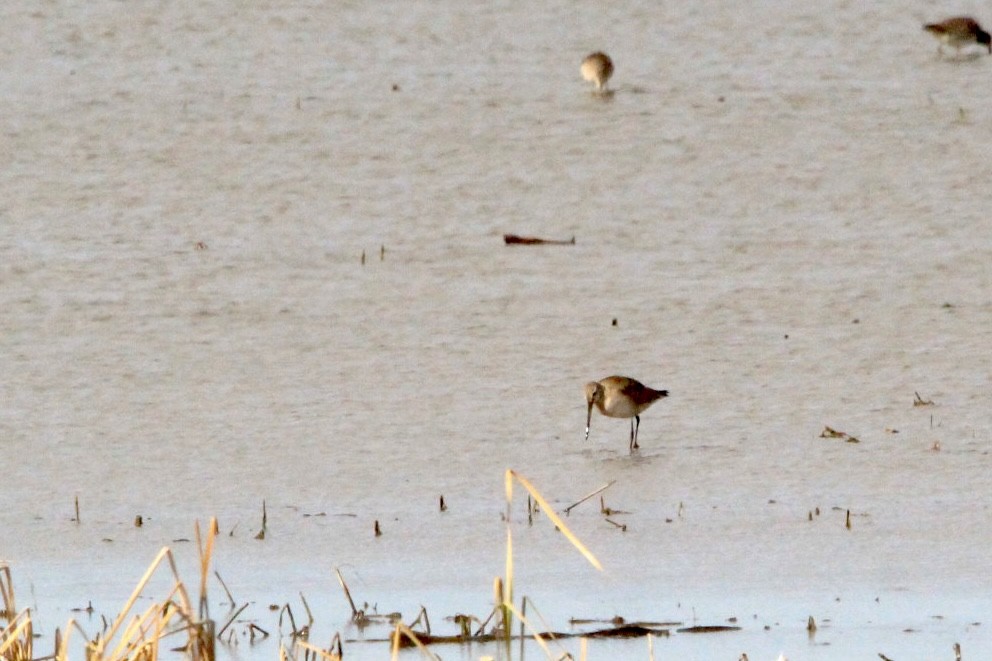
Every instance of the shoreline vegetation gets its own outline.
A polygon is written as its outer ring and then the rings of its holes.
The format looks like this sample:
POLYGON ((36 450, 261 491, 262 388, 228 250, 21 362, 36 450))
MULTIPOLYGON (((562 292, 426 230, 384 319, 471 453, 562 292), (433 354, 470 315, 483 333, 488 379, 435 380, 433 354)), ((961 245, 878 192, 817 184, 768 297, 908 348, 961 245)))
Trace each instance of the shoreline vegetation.
MULTIPOLYGON (((205 537, 198 521, 194 529, 199 558, 199 593, 195 602, 180 575, 171 549, 163 546, 139 581, 119 614, 111 621, 101 615, 103 626, 98 633, 87 632, 74 616, 55 633, 53 651, 47 655, 36 652, 34 622, 30 607, 18 610, 11 567, 0 562, 0 661, 69 661, 77 650, 82 651, 87 661, 154 661, 164 652, 178 652, 193 661, 215 661, 219 642, 223 647, 238 644, 235 623, 251 602, 239 605, 218 573, 210 568, 219 529, 216 518, 211 518, 205 537), (226 594, 229 612, 217 620, 210 616, 207 587, 212 573, 226 594), (172 584, 163 597, 153 598, 144 594, 152 577, 165 572, 172 584), (151 599, 152 604, 140 612, 135 607, 139 599, 151 599)), ((590 627, 583 631, 555 631, 541 615, 536 605, 526 595, 515 601, 512 522, 515 484, 523 488, 527 496, 527 521, 530 526, 542 510, 553 525, 593 567, 600 571, 603 565, 570 529, 528 479, 513 470, 505 471, 506 525, 505 573, 493 580, 494 606, 485 619, 461 614, 446 618, 459 632, 452 635, 433 634, 426 607, 407 625, 399 613, 369 613, 367 603, 359 609, 339 568, 334 571, 352 611, 351 622, 361 630, 371 625, 391 626, 389 637, 345 641, 338 631, 325 649, 308 641, 314 617, 304 596, 300 594, 306 617, 305 623, 298 623, 291 605, 269 607, 279 612, 279 661, 342 661, 342 642, 369 645, 387 645, 394 660, 404 648, 418 648, 423 658, 438 659, 432 646, 460 644, 501 644, 501 658, 514 659, 513 645, 519 645, 522 658, 524 641, 533 640, 548 659, 575 659, 561 644, 562 639, 580 639, 580 659, 587 659, 588 640, 610 638, 646 638, 646 658, 653 660, 653 638, 670 636, 673 632, 690 634, 735 631, 741 628, 735 625, 688 626, 676 621, 628 621, 619 616, 606 620, 570 619, 569 626, 590 627)), ((619 512, 606 506, 601 493, 613 485, 611 481, 563 510, 565 517, 577 506, 599 494, 601 514, 620 529, 609 517, 619 512)), ((254 622, 245 622, 240 632, 252 643, 268 638, 270 633, 254 622)), ((267 516, 264 505, 262 527, 256 538, 264 541, 267 516)), ((92 615, 93 607, 76 610, 92 615)), ((77 497, 75 522, 80 522, 77 497)), ((441 496, 440 511, 447 509, 441 496)))

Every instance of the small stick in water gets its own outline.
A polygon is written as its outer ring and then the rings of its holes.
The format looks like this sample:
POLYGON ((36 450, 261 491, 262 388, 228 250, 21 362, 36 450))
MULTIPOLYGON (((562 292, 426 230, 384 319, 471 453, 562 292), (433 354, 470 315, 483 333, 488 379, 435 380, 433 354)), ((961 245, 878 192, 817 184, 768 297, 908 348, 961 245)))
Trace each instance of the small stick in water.
MULTIPOLYGON (((617 481, 613 480, 608 483, 591 492, 582 498, 580 500, 565 508, 566 515, 570 513, 570 511, 580 504, 599 494, 607 489, 617 481)), ((588 434, 588 427, 587 432, 588 434)))
POLYGON ((262 517, 262 527, 255 537, 255 539, 262 540, 265 538, 266 531, 267 527, 267 516, 266 503, 263 498, 262 517))

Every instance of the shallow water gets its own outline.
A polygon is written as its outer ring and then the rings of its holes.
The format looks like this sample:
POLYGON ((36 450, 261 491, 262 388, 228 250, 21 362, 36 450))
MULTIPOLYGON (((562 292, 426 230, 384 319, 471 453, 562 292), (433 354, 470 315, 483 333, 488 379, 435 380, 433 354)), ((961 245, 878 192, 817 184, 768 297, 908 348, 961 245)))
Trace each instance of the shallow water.
MULTIPOLYGON (((597 4, 358 3, 34 3, 17 0, 0 6, 4 175, 0 177, 0 446, 3 450, 0 557, 12 564, 20 604, 33 606, 46 654, 53 631, 88 601, 110 618, 161 546, 171 544, 194 585, 193 523, 216 514, 222 529, 214 564, 249 617, 273 632, 279 623, 267 604, 311 604, 315 642, 355 635, 332 568, 341 567, 357 599, 411 619, 424 604, 438 630, 455 611, 486 615, 504 558, 503 470, 516 468, 561 509, 612 479, 605 498, 625 532, 604 521, 594 501, 575 509, 567 521, 606 566, 597 574, 543 518, 528 528, 519 490, 513 513, 516 585, 560 631, 572 616, 719 623, 736 616, 742 632, 656 640, 657 658, 839 659, 860 657, 949 658, 957 641, 968 658, 992 657, 989 513, 990 250, 985 221, 992 108, 988 57, 938 58, 920 23, 938 17, 928 2, 872 9, 844 1, 789 7, 774 3, 597 4), (627 455, 627 422, 594 417, 590 442, 583 442, 583 383, 617 372, 672 392, 642 417, 640 454, 627 455), (609 98, 592 96, 577 74, 583 54, 607 50, 618 66, 609 98), (503 232, 576 239, 575 247, 503 247, 503 232), (818 436, 826 425, 858 437, 859 445, 818 436), (825 623, 810 642, 804 627, 809 615, 825 623), (265 500, 269 534, 256 541, 265 500), (935 406, 913 406, 915 391, 935 406)), ((591 643, 591 658, 647 658, 646 641, 591 643)), ((235 658, 274 658, 274 639, 231 651, 235 658)), ((348 659, 384 658, 384 644, 350 644, 348 659)), ((491 649, 441 650, 445 658, 477 658, 491 649)), ((222 589, 212 586, 215 618, 223 620, 222 589)))

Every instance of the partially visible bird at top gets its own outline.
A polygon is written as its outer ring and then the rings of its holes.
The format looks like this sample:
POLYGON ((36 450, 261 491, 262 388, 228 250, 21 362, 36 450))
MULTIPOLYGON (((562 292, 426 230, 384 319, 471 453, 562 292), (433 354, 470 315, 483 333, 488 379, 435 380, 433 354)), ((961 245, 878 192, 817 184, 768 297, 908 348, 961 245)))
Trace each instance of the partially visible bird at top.
POLYGON ((938 53, 943 55, 943 46, 947 45, 955 48, 956 54, 960 54, 961 49, 972 44, 984 45, 992 55, 992 36, 980 26, 975 19, 965 16, 959 16, 946 19, 940 22, 923 25, 923 29, 930 33, 940 42, 938 46, 938 53))

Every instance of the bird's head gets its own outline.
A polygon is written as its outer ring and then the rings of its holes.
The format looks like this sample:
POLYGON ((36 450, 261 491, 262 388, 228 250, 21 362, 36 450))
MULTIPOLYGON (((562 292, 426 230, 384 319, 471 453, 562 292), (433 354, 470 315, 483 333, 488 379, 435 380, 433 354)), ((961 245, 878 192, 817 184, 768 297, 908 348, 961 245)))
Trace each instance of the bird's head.
POLYGON ((599 382, 590 382, 585 385, 584 389, 587 402, 587 416, 586 433, 585 437, 588 441, 591 419, 591 414, 593 406, 603 401, 604 395, 604 388, 599 382))

